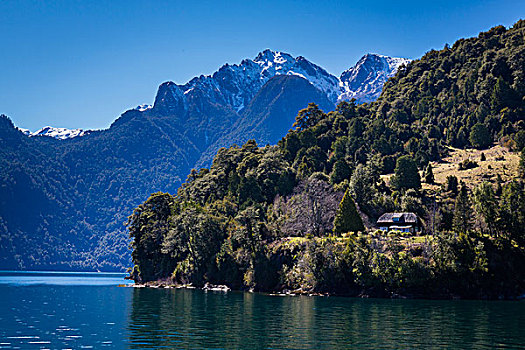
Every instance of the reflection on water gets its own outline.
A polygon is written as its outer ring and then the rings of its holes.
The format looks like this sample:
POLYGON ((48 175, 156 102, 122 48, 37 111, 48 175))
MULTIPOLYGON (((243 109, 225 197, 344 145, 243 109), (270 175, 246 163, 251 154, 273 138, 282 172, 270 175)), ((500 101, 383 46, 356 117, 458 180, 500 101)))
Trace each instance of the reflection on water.
POLYGON ((24 274, 14 275, 0 272, 0 349, 62 349, 101 348, 124 349, 164 348, 203 349, 232 348, 255 349, 362 349, 439 348, 462 349, 525 348, 525 302, 436 301, 306 297, 274 297, 265 295, 234 292, 226 293, 189 290, 118 288, 122 277, 87 274, 68 276, 53 274, 31 276, 24 274))
POLYGON ((299 348, 361 349, 438 348, 525 348, 525 332, 521 329, 525 323, 525 304, 520 302, 438 301, 404 300, 391 300, 308 297, 274 297, 257 294, 241 293, 218 293, 193 290, 135 289, 133 293, 131 313, 128 327, 130 348, 167 348, 299 348))
POLYGON ((126 336, 125 332, 131 298, 131 288, 120 288, 113 286, 53 285, 22 285, 0 284, 0 349, 71 349, 126 348, 125 343, 126 336))

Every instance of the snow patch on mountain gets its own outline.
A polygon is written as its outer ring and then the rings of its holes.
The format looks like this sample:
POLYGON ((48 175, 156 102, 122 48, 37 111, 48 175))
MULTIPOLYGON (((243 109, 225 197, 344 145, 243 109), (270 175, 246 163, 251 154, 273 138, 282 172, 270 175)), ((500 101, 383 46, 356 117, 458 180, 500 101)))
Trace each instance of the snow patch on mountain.
POLYGON ((29 137, 43 136, 52 137, 61 140, 70 139, 72 138, 84 136, 92 132, 90 130, 76 129, 58 128, 49 126, 47 126, 34 132, 27 129, 19 128, 17 129, 29 137))
POLYGON ((19 128, 21 127, 16 127, 16 129, 17 129, 23 133, 24 135, 29 136, 30 136, 31 132, 29 129, 19 128))
POLYGON ((152 108, 152 105, 146 104, 143 104, 139 105, 134 109, 139 111, 142 112, 148 110, 152 108))

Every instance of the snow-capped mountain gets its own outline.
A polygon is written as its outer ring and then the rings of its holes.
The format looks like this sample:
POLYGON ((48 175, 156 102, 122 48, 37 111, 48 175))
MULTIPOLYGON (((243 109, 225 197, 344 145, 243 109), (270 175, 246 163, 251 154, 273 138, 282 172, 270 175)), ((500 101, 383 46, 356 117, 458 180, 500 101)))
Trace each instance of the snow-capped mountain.
POLYGON ((92 131, 90 130, 77 129, 57 128, 49 126, 43 128, 32 133, 29 129, 18 128, 21 132, 30 137, 41 136, 46 136, 51 137, 62 140, 67 139, 83 136, 88 134, 92 131))
POLYGON ((177 110, 182 111, 187 109, 187 105, 199 97, 205 96, 220 105, 227 105, 238 112, 245 107, 268 80, 277 75, 296 75, 306 79, 330 98, 330 100, 336 101, 340 90, 338 78, 327 72, 322 68, 310 62, 302 56, 294 57, 284 52, 272 51, 267 49, 257 55, 253 60, 245 59, 239 64, 225 64, 211 75, 197 77, 182 86, 170 82, 165 83, 158 89, 163 91, 158 95, 153 108, 162 109, 166 112, 177 110))
POLYGON ((267 49, 259 53, 253 60, 245 59, 239 64, 225 64, 211 75, 203 75, 194 78, 184 85, 178 85, 172 82, 166 82, 160 86, 153 108, 164 114, 183 113, 188 110, 188 105, 204 96, 219 105, 228 106, 239 113, 245 107, 268 80, 277 75, 294 75, 299 76, 307 80, 326 95, 333 103, 354 98, 360 103, 373 101, 378 97, 386 80, 394 75, 402 64, 407 64, 410 60, 402 58, 395 58, 374 54, 367 54, 353 67, 344 72, 339 78, 329 73, 323 68, 312 63, 302 56, 294 57, 287 53, 267 49))
MULTIPOLYGON (((403 58, 396 58, 375 54, 367 54, 360 59, 355 66, 343 72, 339 78, 301 56, 295 57, 287 53, 266 49, 258 54, 254 59, 244 59, 238 64, 225 64, 211 75, 203 75, 194 78, 185 84, 179 85, 169 81, 160 85, 153 106, 145 104, 138 106, 132 110, 155 115, 174 115, 184 119, 189 118, 197 124, 203 123, 200 128, 205 128, 204 124, 208 124, 227 119, 226 123, 233 123, 266 83, 275 76, 283 75, 300 77, 305 79, 327 97, 334 105, 339 101, 356 99, 357 103, 371 102, 378 98, 386 81, 395 74, 401 65, 408 64, 410 60, 403 58), (207 116, 205 120, 194 119, 197 116, 207 116), (214 120, 208 116, 216 116, 214 120)), ((62 140, 87 135, 90 130, 58 128, 47 126, 35 132, 19 129, 29 136, 47 136, 62 140)), ((205 133, 206 145, 209 137, 205 133)))
POLYGON ((397 58, 376 54, 367 54, 361 58, 355 66, 343 72, 340 78, 342 91, 339 96, 339 100, 348 100, 355 98, 358 103, 369 102, 376 100, 381 93, 383 85, 388 79, 396 74, 400 66, 408 64, 411 60, 403 58, 397 58))

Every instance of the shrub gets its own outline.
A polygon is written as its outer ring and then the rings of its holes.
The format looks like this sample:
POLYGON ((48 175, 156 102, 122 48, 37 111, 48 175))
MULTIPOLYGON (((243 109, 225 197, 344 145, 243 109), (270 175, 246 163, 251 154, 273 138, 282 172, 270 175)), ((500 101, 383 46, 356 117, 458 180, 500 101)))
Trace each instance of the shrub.
POLYGON ((462 162, 459 163, 459 170, 466 170, 475 168, 479 166, 480 165, 476 162, 471 160, 471 159, 467 159, 462 162))

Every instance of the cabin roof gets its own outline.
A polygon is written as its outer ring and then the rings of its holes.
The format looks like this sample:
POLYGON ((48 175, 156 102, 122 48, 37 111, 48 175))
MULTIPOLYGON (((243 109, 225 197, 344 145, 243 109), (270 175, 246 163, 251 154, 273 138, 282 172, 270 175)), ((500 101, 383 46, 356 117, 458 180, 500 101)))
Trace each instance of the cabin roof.
POLYGON ((410 223, 417 224, 418 222, 418 218, 416 214, 415 213, 407 212, 404 212, 400 213, 386 213, 382 215, 381 216, 376 223, 380 224, 385 223, 391 224, 410 223))

